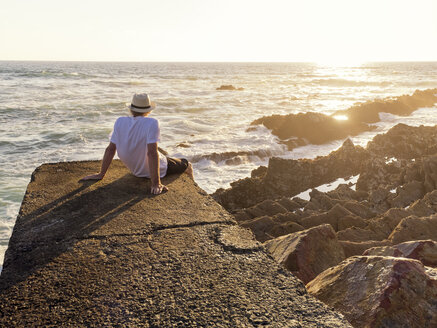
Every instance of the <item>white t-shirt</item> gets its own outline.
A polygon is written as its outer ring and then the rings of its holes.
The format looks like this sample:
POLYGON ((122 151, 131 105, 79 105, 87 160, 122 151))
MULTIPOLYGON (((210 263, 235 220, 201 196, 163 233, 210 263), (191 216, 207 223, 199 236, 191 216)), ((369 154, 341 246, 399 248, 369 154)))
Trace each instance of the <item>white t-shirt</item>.
MULTIPOLYGON (((114 128, 110 136, 110 141, 116 145, 117 153, 121 160, 136 177, 150 177, 147 152, 147 145, 153 143, 160 141, 160 134, 159 123, 157 119, 146 117, 138 116, 136 117, 121 117, 117 119, 114 125, 114 128)), ((167 169, 167 158, 158 152, 159 156, 160 170, 160 177, 165 176, 167 169)))

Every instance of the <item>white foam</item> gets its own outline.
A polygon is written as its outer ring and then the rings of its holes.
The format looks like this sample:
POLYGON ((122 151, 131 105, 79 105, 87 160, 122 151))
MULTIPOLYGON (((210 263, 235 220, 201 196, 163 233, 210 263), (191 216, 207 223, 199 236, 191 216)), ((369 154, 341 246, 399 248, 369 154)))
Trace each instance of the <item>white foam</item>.
POLYGON ((351 184, 351 189, 355 190, 355 187, 359 177, 359 175, 349 177, 348 179, 340 178, 330 183, 324 184, 319 186, 315 188, 311 188, 293 197, 298 197, 309 201, 310 199, 310 192, 314 189, 325 193, 334 190, 341 184, 347 184, 347 185, 351 184))

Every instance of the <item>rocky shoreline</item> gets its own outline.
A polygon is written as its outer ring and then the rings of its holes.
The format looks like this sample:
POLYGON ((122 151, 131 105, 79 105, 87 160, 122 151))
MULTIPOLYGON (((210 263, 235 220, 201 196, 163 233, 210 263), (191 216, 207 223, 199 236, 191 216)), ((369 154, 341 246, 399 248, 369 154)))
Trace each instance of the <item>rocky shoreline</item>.
MULTIPOLYGON (((150 188, 150 181, 133 177, 119 161, 115 161, 107 179, 96 183, 79 183, 79 178, 99 167, 99 161, 47 164, 40 167, 33 174, 20 210, 5 258, 3 272, 0 278, 0 323, 6 326, 25 327, 31 325, 89 327, 111 326, 144 327, 182 326, 260 327, 350 327, 437 327, 437 157, 437 126, 410 126, 398 124, 384 134, 378 135, 364 148, 347 139, 337 151, 312 159, 286 160, 262 150, 242 153, 246 156, 270 157, 268 165, 253 170, 250 177, 233 182, 230 187, 208 195, 184 175, 163 178, 170 187, 170 192, 155 196, 144 193, 150 188), (316 187, 357 176, 356 183, 341 184, 331 191, 319 191, 316 187), (309 190, 309 200, 297 197, 309 190)), ((265 125, 290 149, 310 143, 319 144, 370 130, 382 111, 405 116, 422 106, 429 106, 437 102, 437 89, 417 91, 412 95, 361 104, 334 114, 348 116, 349 120, 343 121, 318 113, 264 117, 252 123, 265 125)), ((239 164, 232 159, 241 153, 208 154, 193 160, 207 159, 218 162, 225 160, 228 165, 239 164)), ((225 85, 223 90, 238 90, 225 85)))
POLYGON ((280 139, 280 142, 284 144, 291 150, 297 147, 309 144, 323 144, 335 140, 343 139, 348 137, 357 135, 366 131, 370 131, 375 128, 369 124, 375 123, 380 121, 379 113, 383 112, 403 116, 407 116, 416 110, 422 107, 429 107, 437 103, 437 89, 429 89, 425 90, 417 90, 411 95, 405 95, 398 97, 371 101, 355 105, 346 110, 340 110, 330 115, 315 112, 311 112, 283 115, 274 115, 262 117, 252 122, 251 125, 263 125, 272 131, 272 133, 280 139))
POLYGON ((256 237, 271 253, 274 258, 306 284, 309 292, 345 315, 351 324, 356 327, 437 327, 437 265, 437 126, 425 126, 415 127, 399 124, 386 133, 375 137, 365 148, 354 145, 348 138, 338 150, 326 156, 313 159, 289 160, 271 157, 268 167, 261 167, 253 171, 251 177, 239 180, 231 184, 231 188, 217 190, 212 196, 232 214, 241 226, 251 229, 256 237), (304 191, 341 178, 347 178, 353 175, 359 175, 356 185, 341 184, 334 190, 323 192, 312 189, 309 201, 294 196, 304 191))

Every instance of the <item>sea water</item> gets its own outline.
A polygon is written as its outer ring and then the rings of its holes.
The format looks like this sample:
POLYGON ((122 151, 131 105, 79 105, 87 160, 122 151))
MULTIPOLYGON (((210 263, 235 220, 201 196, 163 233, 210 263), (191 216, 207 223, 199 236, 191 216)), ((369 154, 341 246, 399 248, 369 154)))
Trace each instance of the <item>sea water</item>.
MULTIPOLYGON (((34 169, 43 163, 78 160, 101 160, 115 119, 129 114, 126 106, 135 92, 148 92, 157 105, 151 116, 159 119, 161 127, 161 145, 171 156, 185 157, 193 162, 196 182, 209 193, 221 187, 227 188, 230 182, 250 175, 251 170, 261 165, 267 165, 269 156, 277 156, 288 158, 309 158, 326 154, 342 145, 343 139, 320 146, 309 145, 288 152, 267 129, 260 126, 248 130, 252 121, 265 115, 294 113, 312 111, 330 114, 337 110, 346 109, 355 103, 412 93, 417 89, 437 88, 437 63, 374 63, 345 67, 298 63, 113 63, 91 62, 0 62, 0 266, 27 185, 34 169), (244 91, 220 91, 215 88, 231 84, 244 91), (238 153, 234 157, 230 152, 238 153)), ((422 108, 407 118, 381 113, 382 122, 375 124, 376 129, 352 138, 353 142, 364 146, 375 134, 384 132, 399 122, 415 125, 437 125, 436 108, 422 108)))

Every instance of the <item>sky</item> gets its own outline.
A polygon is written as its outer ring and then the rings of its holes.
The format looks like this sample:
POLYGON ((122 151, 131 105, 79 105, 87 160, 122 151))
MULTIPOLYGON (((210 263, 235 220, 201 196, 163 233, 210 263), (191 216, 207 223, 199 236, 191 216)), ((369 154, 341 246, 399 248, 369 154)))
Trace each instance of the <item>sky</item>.
POLYGON ((437 61, 437 0, 232 0, 74 0, 0 0, 0 60, 128 61, 144 61, 283 62, 357 63, 365 61, 437 61))

